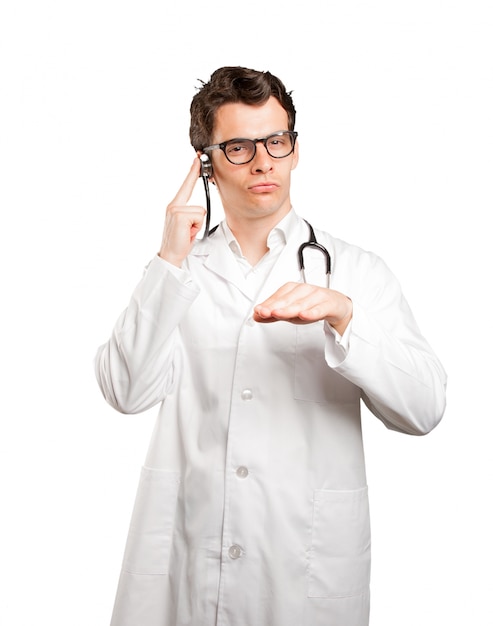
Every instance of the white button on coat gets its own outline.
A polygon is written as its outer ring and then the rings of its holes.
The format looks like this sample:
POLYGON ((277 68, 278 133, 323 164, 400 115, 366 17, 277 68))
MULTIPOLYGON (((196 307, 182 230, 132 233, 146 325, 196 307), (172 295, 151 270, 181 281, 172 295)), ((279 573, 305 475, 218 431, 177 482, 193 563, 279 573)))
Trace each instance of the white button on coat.
POLYGON ((228 551, 229 557, 234 560, 235 560, 241 557, 242 551, 241 547, 235 544, 235 545, 230 546, 229 550, 228 551))
POLYGON ((246 401, 251 400, 252 400, 253 396, 253 394, 251 390, 249 389, 244 389, 241 394, 241 398, 246 401))
POLYGON ((236 473, 237 477, 243 479, 249 476, 249 470, 245 467, 243 466, 241 466, 237 468, 236 473))

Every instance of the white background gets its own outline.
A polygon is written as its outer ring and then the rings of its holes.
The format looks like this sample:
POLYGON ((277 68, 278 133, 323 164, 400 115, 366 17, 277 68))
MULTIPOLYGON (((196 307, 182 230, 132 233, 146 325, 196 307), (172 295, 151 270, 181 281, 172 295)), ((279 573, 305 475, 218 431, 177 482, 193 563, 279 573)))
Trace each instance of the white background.
MULTIPOLYGON (((492 527, 491 288, 490 219, 492 208, 493 21, 486 1, 424 0, 217 2, 19 0, 3 4, 0 13, 0 172, 1 336, 2 384, 0 412, 0 624, 7 626, 104 626, 108 624, 139 473, 156 413, 122 417, 105 404, 95 382, 92 360, 98 345, 105 342, 141 273, 159 245, 165 207, 185 177, 194 155, 188 141, 188 108, 198 82, 221 65, 243 65, 276 73, 294 93, 302 161, 292 177, 294 208, 318 226, 381 255, 398 276, 422 329, 449 373, 448 409, 441 425, 424 439, 391 433, 366 413, 364 419, 373 526, 372 626, 492 625, 492 527)), ((214 223, 219 217, 218 199, 213 197, 214 223)))

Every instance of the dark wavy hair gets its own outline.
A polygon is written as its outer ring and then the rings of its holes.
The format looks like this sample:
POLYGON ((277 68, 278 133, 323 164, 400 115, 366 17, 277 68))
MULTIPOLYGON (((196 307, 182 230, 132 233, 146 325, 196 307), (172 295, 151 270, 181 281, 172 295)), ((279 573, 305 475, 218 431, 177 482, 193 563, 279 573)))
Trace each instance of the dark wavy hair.
POLYGON ((223 67, 215 71, 207 83, 200 81, 202 85, 192 100, 190 110, 191 119, 190 126, 190 137, 191 143, 195 150, 200 151, 211 144, 216 110, 226 103, 242 103, 250 105, 260 105, 265 103, 271 96, 275 97, 286 111, 288 116, 288 130, 294 130, 296 112, 291 96, 291 92, 287 92, 283 82, 268 71, 264 72, 241 67, 223 67))

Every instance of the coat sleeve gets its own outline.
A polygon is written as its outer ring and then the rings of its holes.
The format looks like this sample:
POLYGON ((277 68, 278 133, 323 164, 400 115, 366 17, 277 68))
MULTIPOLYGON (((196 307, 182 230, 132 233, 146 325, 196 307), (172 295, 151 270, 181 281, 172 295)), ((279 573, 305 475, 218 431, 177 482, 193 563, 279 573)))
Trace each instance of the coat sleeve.
POLYGON ((117 410, 123 413, 140 413, 161 402, 172 385, 177 326, 198 294, 198 289, 180 279, 178 272, 172 272, 164 261, 157 256, 147 267, 143 277, 133 293, 128 306, 118 319, 109 340, 98 349, 95 359, 96 377, 100 388, 107 402, 117 410))
POLYGON ((381 259, 370 253, 360 252, 356 265, 351 266, 350 276, 339 289, 353 299, 353 316, 347 353, 341 363, 330 364, 335 370, 360 388, 363 400, 371 412, 379 418, 388 428, 409 434, 422 435, 431 431, 442 418, 446 403, 446 374, 440 362, 428 343, 422 335, 396 278, 381 259))

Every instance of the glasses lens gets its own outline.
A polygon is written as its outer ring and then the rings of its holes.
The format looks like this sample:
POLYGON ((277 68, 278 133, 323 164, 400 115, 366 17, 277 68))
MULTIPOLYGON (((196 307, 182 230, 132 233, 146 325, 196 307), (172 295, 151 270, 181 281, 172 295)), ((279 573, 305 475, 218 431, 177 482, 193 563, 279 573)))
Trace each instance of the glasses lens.
POLYGON ((267 150, 270 155, 275 158, 282 158, 288 156, 292 152, 294 145, 294 138, 288 131, 283 133, 278 133, 267 138, 266 145, 267 150))
POLYGON ((225 154, 229 161, 234 164, 243 164, 248 162, 252 159, 255 152, 255 145, 253 141, 246 139, 236 140, 228 141, 225 146, 225 154))

